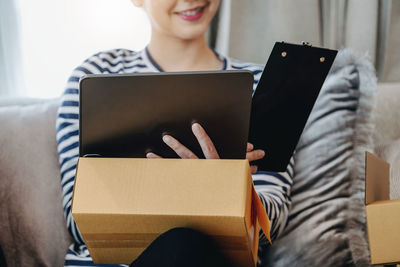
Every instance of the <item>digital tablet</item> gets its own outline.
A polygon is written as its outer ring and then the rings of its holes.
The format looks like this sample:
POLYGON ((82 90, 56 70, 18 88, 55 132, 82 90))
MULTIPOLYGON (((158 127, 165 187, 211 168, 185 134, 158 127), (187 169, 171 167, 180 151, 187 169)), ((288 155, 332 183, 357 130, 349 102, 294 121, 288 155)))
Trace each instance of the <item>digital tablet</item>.
POLYGON ((118 75, 88 75, 80 80, 79 147, 79 156, 124 157, 146 157, 146 153, 151 152, 167 158, 174 158, 179 156, 162 141, 162 135, 168 134, 174 137, 200 157, 204 157, 201 148, 191 130, 192 123, 197 122, 203 126, 214 143, 221 158, 230 159, 244 159, 246 155, 246 149, 249 127, 253 81, 253 74, 249 71, 211 71, 207 72, 160 73, 118 75))
POLYGON ((302 133, 310 113, 319 94, 321 88, 336 56, 338 51, 315 47, 306 44, 298 45, 281 42, 276 42, 265 67, 252 100, 252 106, 249 136, 249 142, 253 143, 256 149, 264 149, 267 155, 261 160, 251 163, 258 165, 258 170, 271 171, 285 171, 302 133))

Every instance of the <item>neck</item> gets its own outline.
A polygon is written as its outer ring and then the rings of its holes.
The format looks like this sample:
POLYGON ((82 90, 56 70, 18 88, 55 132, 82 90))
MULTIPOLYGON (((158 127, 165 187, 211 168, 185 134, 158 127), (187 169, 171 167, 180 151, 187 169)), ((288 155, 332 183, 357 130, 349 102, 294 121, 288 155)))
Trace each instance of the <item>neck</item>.
POLYGON ((163 70, 168 72, 179 71, 189 71, 212 70, 218 70, 222 68, 222 62, 209 47, 204 36, 191 40, 183 40, 178 38, 157 34, 153 32, 151 41, 148 46, 148 49, 152 57, 163 70))

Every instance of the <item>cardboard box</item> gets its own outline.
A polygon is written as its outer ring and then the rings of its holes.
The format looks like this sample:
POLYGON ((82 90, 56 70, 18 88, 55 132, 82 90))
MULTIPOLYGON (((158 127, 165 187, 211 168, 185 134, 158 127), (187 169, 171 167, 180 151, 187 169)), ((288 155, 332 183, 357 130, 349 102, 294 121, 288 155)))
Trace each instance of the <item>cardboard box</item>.
POLYGON ((188 227, 202 231, 214 237, 226 254, 240 266, 247 267, 256 265, 259 231, 260 226, 269 238, 269 221, 261 202, 254 190, 248 160, 159 159, 109 158, 79 158, 73 196, 72 214, 93 259, 95 264, 129 264, 160 234, 174 227, 188 227))
POLYGON ((371 261, 372 264, 395 263, 400 262, 400 199, 390 200, 390 165, 386 162, 370 153, 366 152, 366 180, 365 197, 367 224, 371 261))

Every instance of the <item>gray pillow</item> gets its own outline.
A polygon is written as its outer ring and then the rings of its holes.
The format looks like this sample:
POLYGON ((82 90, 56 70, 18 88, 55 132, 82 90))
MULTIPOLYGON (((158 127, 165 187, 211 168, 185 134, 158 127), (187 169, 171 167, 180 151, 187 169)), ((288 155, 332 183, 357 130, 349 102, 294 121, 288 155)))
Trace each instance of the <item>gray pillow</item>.
POLYGON ((56 112, 59 104, 59 100, 53 100, 30 105, 25 101, 17 101, 11 106, 6 106, 4 102, 0 108, 0 243, 5 255, 8 266, 63 266, 68 243, 70 243, 63 216, 62 207, 59 166, 56 148, 55 125, 56 112))
POLYGON ((292 204, 288 224, 285 231, 266 253, 266 260, 273 266, 361 266, 369 265, 369 255, 366 231, 364 208, 364 150, 372 151, 373 146, 370 136, 372 132, 371 113, 374 103, 374 93, 376 89, 376 79, 373 67, 365 57, 357 58, 348 50, 342 50, 338 54, 330 73, 325 82, 319 97, 305 128, 295 153, 295 171, 294 184, 292 190, 292 204))

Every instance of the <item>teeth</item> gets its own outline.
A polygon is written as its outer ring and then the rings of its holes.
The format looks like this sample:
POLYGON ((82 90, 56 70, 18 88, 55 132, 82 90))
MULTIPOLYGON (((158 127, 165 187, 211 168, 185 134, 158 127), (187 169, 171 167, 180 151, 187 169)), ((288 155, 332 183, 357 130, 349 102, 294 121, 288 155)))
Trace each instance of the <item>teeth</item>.
POLYGON ((198 9, 190 11, 181 12, 182 15, 188 16, 192 16, 199 12, 201 8, 198 8, 198 9))

